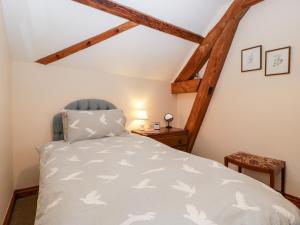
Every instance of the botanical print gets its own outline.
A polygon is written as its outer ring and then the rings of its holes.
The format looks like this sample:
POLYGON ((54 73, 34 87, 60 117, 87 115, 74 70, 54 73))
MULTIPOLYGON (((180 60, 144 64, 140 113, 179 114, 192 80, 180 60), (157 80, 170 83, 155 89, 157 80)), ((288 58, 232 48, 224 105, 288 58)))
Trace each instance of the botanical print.
POLYGON ((252 52, 250 52, 247 59, 247 64, 249 65, 253 63, 254 61, 254 53, 252 52))
POLYGON ((273 59, 273 65, 271 65, 275 68, 281 67, 279 66, 284 62, 283 57, 282 55, 274 55, 272 61, 273 59))
POLYGON ((266 52, 266 76, 272 75, 287 74, 290 72, 290 52, 291 48, 290 47, 286 47, 286 48, 277 49, 269 51, 266 52))
POLYGON ((261 62, 262 46, 258 46, 254 47, 242 50, 242 72, 252 71, 261 69, 261 62))

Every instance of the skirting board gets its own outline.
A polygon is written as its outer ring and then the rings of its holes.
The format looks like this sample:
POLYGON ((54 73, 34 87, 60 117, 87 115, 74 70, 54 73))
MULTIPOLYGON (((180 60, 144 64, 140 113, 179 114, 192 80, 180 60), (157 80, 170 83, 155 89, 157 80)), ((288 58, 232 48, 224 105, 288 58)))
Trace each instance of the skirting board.
MULTIPOLYGON (((38 194, 39 188, 38 186, 33 186, 35 187, 31 187, 22 189, 15 190, 12 197, 10 204, 8 209, 4 220, 3 225, 9 225, 10 223, 10 221, 13 211, 16 200, 22 198, 29 196, 38 194)), ((285 194, 285 198, 290 201, 294 204, 300 209, 300 198, 287 194, 285 194)))
POLYGON ((15 190, 11 199, 6 215, 3 222, 3 225, 9 225, 10 223, 11 218, 14 208, 16 200, 22 198, 29 196, 38 194, 39 188, 38 186, 33 186, 35 187, 31 187, 22 189, 15 190))

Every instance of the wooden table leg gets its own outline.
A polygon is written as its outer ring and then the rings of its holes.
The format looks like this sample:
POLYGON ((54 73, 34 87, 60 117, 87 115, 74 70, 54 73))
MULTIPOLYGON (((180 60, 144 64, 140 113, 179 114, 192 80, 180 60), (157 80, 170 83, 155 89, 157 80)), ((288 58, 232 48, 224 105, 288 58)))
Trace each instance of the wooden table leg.
POLYGON ((228 160, 225 156, 224 160, 224 164, 227 168, 228 166, 228 160))
POLYGON ((283 196, 285 193, 285 171, 286 173, 285 168, 283 168, 281 172, 281 192, 283 196))
POLYGON ((238 172, 241 173, 242 173, 242 167, 239 166, 238 168, 238 172))
POLYGON ((275 176, 274 172, 270 172, 270 187, 274 189, 275 185, 275 176))

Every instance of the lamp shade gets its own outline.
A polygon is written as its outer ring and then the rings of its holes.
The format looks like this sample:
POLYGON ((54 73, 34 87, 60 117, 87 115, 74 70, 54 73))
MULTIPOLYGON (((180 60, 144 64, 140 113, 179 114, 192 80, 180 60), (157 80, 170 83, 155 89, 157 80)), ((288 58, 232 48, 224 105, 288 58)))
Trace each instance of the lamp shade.
POLYGON ((148 120, 148 114, 146 110, 138 110, 136 115, 136 119, 139 120, 148 120))

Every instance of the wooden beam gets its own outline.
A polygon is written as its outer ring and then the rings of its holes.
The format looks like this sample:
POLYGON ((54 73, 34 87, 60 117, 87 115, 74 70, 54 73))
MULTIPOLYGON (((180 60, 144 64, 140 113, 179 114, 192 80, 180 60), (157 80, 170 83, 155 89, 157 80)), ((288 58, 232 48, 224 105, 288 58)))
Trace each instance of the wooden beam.
POLYGON ((261 0, 235 0, 227 11, 221 19, 208 34, 205 38, 201 44, 196 50, 176 79, 175 82, 183 81, 187 80, 192 79, 195 74, 200 71, 205 64, 209 58, 212 49, 221 34, 224 30, 229 20, 241 17, 240 13, 247 9, 252 5, 256 3, 263 1, 261 0))
POLYGON ((202 42, 203 38, 202 36, 187 30, 168 23, 146 14, 131 8, 109 0, 73 0, 73 1, 95 8, 103 11, 126 19, 139 24, 170 34, 193 42, 200 43, 202 42))
POLYGON ((236 30, 238 26, 239 22, 238 20, 230 20, 215 45, 212 51, 210 59, 205 73, 201 84, 199 88, 198 92, 185 128, 189 133, 189 138, 188 151, 191 152, 202 123, 204 119, 206 113, 211 99, 218 80, 225 62, 228 53, 235 34, 236 30))
POLYGON ((189 93, 197 92, 200 84, 201 83, 201 79, 196 79, 187 81, 179 82, 175 82, 171 84, 171 88, 172 94, 189 93))
POLYGON ((245 3, 243 5, 243 7, 247 8, 257 4, 265 0, 249 0, 245 1, 245 3))
POLYGON ((193 148, 195 141, 205 116, 218 81, 227 57, 229 51, 234 37, 240 21, 250 8, 253 5, 262 1, 248 0, 235 0, 224 16, 220 21, 213 29, 208 36, 211 35, 216 35, 215 33, 221 34, 215 38, 211 38, 213 42, 211 49, 210 55, 207 67, 201 83, 185 128, 189 133, 189 138, 188 151, 191 152, 193 148), (248 7, 243 7, 246 5, 248 7), (224 26, 223 30, 221 28, 224 26))
POLYGON ((108 39, 123 32, 128 30, 137 26, 139 24, 137 24, 133 22, 129 21, 125 23, 124 23, 105 32, 81 42, 73 45, 67 48, 40 59, 35 62, 46 65, 52 63, 68 56, 99 43, 108 39))

